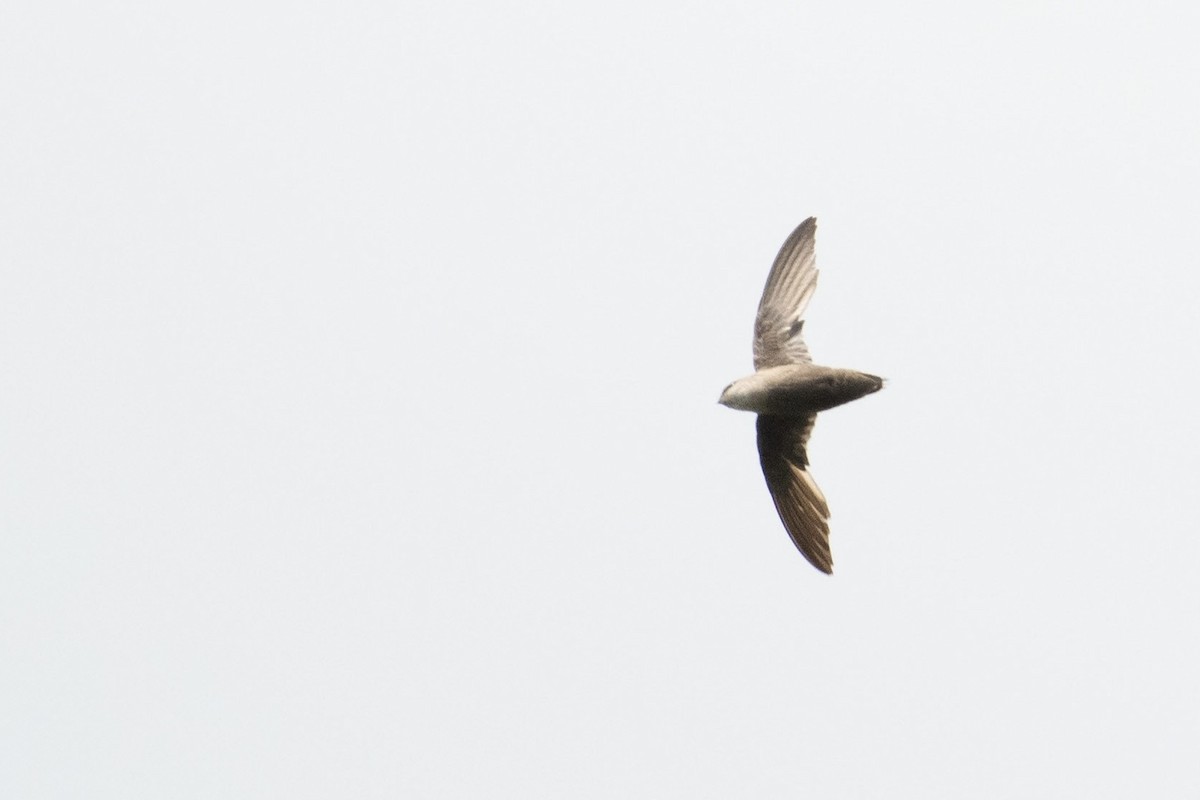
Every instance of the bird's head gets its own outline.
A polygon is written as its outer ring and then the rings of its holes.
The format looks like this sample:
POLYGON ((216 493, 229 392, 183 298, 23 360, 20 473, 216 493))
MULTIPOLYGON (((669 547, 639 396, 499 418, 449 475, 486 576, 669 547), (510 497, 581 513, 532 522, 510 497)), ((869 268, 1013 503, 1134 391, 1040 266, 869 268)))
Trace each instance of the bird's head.
POLYGON ((740 410, 755 410, 752 401, 752 387, 743 379, 729 384, 721 393, 718 403, 727 407, 740 410))

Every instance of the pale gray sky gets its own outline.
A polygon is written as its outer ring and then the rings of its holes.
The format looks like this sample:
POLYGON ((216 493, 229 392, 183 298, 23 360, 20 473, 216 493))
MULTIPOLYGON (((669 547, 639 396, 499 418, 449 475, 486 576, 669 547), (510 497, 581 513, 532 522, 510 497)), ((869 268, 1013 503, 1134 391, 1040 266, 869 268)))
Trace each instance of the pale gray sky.
POLYGON ((795 798, 1194 798, 1200 790, 1200 512, 1196 381, 1200 235, 1200 13, 1193 4, 695 3, 62 3, 10 3, 0 34, 0 796, 16 798, 795 798), (805 331, 816 361, 887 376, 885 391, 821 416, 810 446, 813 473, 830 501, 836 574, 826 579, 796 553, 774 512, 756 459, 753 417, 717 406, 720 388, 750 371, 752 317, 773 255, 794 224, 817 214, 820 281, 805 331))

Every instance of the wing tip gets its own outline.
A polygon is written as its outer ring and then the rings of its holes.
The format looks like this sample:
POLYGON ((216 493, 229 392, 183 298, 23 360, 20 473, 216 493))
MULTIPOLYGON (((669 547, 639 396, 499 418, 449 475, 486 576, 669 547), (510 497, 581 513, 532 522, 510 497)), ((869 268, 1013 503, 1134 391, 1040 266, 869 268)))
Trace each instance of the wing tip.
POLYGON ((831 554, 827 553, 809 553, 797 542, 793 538, 793 542, 801 554, 813 567, 822 573, 828 575, 833 575, 833 564, 831 554))

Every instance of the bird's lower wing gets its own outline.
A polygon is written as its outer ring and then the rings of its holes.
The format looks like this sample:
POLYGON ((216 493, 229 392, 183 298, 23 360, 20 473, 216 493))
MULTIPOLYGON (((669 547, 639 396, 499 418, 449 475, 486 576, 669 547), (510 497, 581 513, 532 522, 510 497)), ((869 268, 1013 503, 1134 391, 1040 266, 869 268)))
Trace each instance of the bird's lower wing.
POLYGON ((806 443, 815 421, 815 414, 799 417, 786 417, 759 415, 757 422, 758 445, 761 465, 777 511, 794 544, 813 566, 825 573, 832 573, 832 558, 829 544, 828 507, 824 497, 807 469, 806 443))

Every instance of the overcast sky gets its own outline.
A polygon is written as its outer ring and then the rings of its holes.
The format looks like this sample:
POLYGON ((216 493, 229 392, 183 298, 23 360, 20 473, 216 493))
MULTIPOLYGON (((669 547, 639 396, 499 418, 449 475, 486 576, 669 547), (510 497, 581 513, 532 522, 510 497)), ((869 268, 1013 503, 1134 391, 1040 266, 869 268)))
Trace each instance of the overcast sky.
POLYGON ((0 796, 12 798, 1184 798, 1200 794, 1200 433, 1196 423, 1200 282, 1200 13, 1194 3, 610 3, 52 2, 9 3, 0 24, 0 796), (886 390, 821 416, 809 446, 813 474, 830 502, 835 575, 820 575, 795 551, 774 511, 757 462, 753 416, 716 405, 722 386, 750 372, 752 317, 773 256, 791 228, 815 214, 820 281, 805 330, 816 361, 886 376, 886 390))

